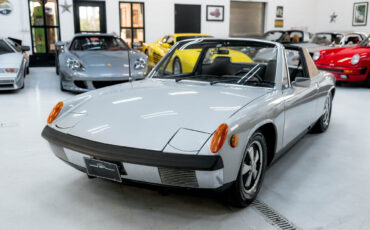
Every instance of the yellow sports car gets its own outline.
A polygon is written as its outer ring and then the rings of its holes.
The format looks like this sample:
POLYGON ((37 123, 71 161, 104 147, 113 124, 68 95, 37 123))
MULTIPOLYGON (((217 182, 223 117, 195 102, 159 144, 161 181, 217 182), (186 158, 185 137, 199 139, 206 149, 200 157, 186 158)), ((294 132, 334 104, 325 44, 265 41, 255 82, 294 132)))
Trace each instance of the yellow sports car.
MULTIPOLYGON (((165 36, 151 44, 143 44, 142 50, 148 57, 148 67, 150 68, 156 65, 161 59, 170 49, 176 42, 187 39, 199 38, 206 37, 213 37, 207 34, 191 33, 178 33, 165 36)), ((191 72, 200 53, 201 49, 185 49, 183 50, 176 50, 176 53, 172 57, 167 69, 175 74, 191 72)), ((235 50, 229 50, 223 54, 221 52, 217 52, 213 55, 211 55, 212 60, 218 56, 227 56, 231 57, 231 62, 253 62, 249 56, 242 52, 235 50)))

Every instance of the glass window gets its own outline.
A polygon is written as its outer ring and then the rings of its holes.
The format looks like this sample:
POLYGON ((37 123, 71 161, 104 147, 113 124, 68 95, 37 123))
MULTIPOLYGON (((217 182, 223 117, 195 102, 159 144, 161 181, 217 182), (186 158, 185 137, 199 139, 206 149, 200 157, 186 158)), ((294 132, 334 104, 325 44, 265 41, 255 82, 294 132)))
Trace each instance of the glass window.
POLYGON ((121 27, 131 27, 131 4, 129 3, 122 3, 120 4, 121 20, 121 27))
POLYGON ((43 26, 44 24, 44 20, 43 7, 39 0, 30 0, 29 5, 30 3, 30 11, 31 21, 31 25, 36 26, 43 26))
POLYGON ((47 43, 49 52, 55 52, 55 44, 58 39, 57 39, 59 36, 58 32, 60 31, 56 28, 47 28, 47 43))
POLYGON ((55 43, 60 39, 59 28, 58 1, 57 0, 29 0, 31 26, 31 28, 33 53, 55 53, 55 43))
POLYGON ((51 26, 57 26, 58 24, 58 20, 57 4, 56 0, 46 0, 45 3, 44 8, 45 6, 45 17, 46 25, 51 26))
POLYGON ((144 16, 144 5, 139 3, 133 3, 132 6, 132 19, 133 27, 144 27, 144 20, 143 22, 144 16))
POLYGON ((9 53, 13 53, 13 50, 7 45, 5 41, 1 40, 0 41, 0 55, 3 54, 9 53))
POLYGON ((230 84, 249 85, 260 87, 273 87, 275 83, 276 68, 277 50, 275 45, 262 42, 259 43, 255 42, 228 41, 226 44, 224 41, 210 41, 205 40, 194 42, 181 41, 177 48, 166 54, 163 60, 154 73, 154 78, 164 78, 169 79, 207 81, 213 84, 218 83, 230 84), (180 60, 178 57, 182 57, 180 60))
POLYGON ((33 46, 33 52, 36 53, 46 53, 45 33, 45 28, 32 28, 33 46))
POLYGON ((343 37, 343 35, 342 34, 326 33, 316 33, 312 40, 313 43, 325 45, 329 45, 333 43, 338 45, 343 37))
POLYGON ((79 36, 73 40, 70 50, 80 50, 78 51, 92 50, 96 51, 97 50, 107 50, 111 51, 120 50, 127 50, 128 46, 119 38, 118 38, 111 36, 79 36))
POLYGON ((100 32, 101 28, 100 27, 100 7, 96 6, 79 6, 79 15, 80 31, 83 32, 100 32))
POLYGON ((12 47, 18 52, 22 52, 22 49, 20 44, 16 43, 13 41, 9 39, 7 40, 8 42, 11 46, 12 47))
POLYGON ((144 3, 124 2, 120 2, 120 34, 121 38, 125 40, 132 48, 132 43, 143 43, 145 40, 144 16, 144 3))

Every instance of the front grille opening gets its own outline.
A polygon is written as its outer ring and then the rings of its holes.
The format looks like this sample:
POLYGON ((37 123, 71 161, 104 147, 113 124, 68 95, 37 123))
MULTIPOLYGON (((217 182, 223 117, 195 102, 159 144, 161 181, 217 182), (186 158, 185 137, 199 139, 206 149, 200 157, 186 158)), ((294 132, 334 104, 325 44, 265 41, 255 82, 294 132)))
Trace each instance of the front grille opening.
POLYGON ((124 81, 93 81, 93 86, 96 88, 101 88, 117 84, 128 82, 128 80, 124 81))
POLYGON ((4 85, 0 85, 0 88, 13 88, 14 87, 13 84, 8 84, 4 85))
POLYGON ((161 180, 162 184, 175 186, 186 187, 191 187, 195 188, 199 187, 197 180, 195 171, 193 170, 187 170, 175 169, 160 167, 158 167, 159 173, 161 180))
POLYGON ((77 87, 85 89, 87 89, 87 85, 86 85, 85 81, 77 80, 75 81, 74 82, 74 83, 77 87))

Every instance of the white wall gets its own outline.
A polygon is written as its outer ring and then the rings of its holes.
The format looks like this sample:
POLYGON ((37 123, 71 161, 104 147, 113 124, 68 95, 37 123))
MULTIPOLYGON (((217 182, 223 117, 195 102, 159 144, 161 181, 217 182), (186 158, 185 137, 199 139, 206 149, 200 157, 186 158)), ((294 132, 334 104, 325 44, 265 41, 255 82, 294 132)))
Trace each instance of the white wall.
MULTIPOLYGON (((137 2, 144 2, 145 20, 145 34, 146 42, 152 42, 167 34, 174 33, 174 4, 194 4, 201 5, 201 32, 211 34, 217 37, 228 37, 229 31, 229 12, 230 0, 185 0, 140 0, 137 2), (224 22, 206 22, 206 5, 224 5, 224 22)), ((107 32, 109 33, 114 32, 118 34, 120 25, 119 18, 119 0, 106 0, 107 24, 107 32)), ((133 0, 134 3, 137 0, 133 0)))
MULTIPOLYGON (((368 34, 370 33, 370 23, 368 15, 367 22, 367 26, 352 26, 353 6, 354 2, 362 2, 362 0, 343 0, 339 2, 338 0, 327 0, 323 1, 317 1, 315 12, 316 10, 315 25, 315 32, 324 31, 330 29, 330 30, 347 31, 355 31, 364 32, 368 34), (334 11, 338 15, 335 23, 330 23, 330 16, 334 11)), ((369 5, 370 8, 370 2, 369 5)))
POLYGON ((13 11, 8 15, 4 15, 0 14, 0 37, 13 37, 22 40, 24 45, 31 45, 30 29, 29 20, 28 5, 28 1, 18 0, 12 0, 11 2, 13 5, 13 11))
POLYGON ((236 0, 234 1, 255 2, 263 2, 266 4, 265 11, 265 31, 269 30, 278 29, 287 29, 298 28, 307 29, 309 32, 315 29, 315 19, 316 2, 320 0, 236 0), (283 16, 284 24, 284 28, 275 28, 274 24, 276 17, 276 6, 284 6, 284 18, 283 16))

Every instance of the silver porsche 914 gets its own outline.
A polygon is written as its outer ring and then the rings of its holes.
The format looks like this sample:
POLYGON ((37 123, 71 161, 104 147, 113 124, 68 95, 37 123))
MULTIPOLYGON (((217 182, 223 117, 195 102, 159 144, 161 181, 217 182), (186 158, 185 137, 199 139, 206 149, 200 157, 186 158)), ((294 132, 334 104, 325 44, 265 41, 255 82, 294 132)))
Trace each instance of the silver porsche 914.
POLYGON ((144 78, 147 70, 147 59, 146 55, 142 53, 129 48, 127 44, 122 39, 110 34, 76 34, 72 41, 67 43, 61 42, 57 42, 56 67, 56 73, 61 75, 61 80, 60 86, 62 90, 77 92, 84 92, 95 89, 129 81, 130 80, 138 80, 144 78))
POLYGON ((188 40, 177 43, 151 71, 145 80, 130 82, 86 93, 58 103, 50 113, 42 135, 50 144, 52 150, 56 156, 70 165, 92 177, 98 177, 118 181, 130 180, 158 185, 219 190, 227 193, 231 203, 240 206, 246 206, 255 199, 260 189, 267 166, 308 131, 323 132, 328 128, 330 122, 332 103, 335 92, 335 79, 331 74, 317 70, 307 50, 293 46, 284 46, 278 43, 251 39, 209 39, 188 40), (173 69, 173 63, 177 55, 190 56, 186 64, 193 67, 184 69, 179 73, 173 69), (286 53, 293 53, 299 60, 288 65, 286 53))

